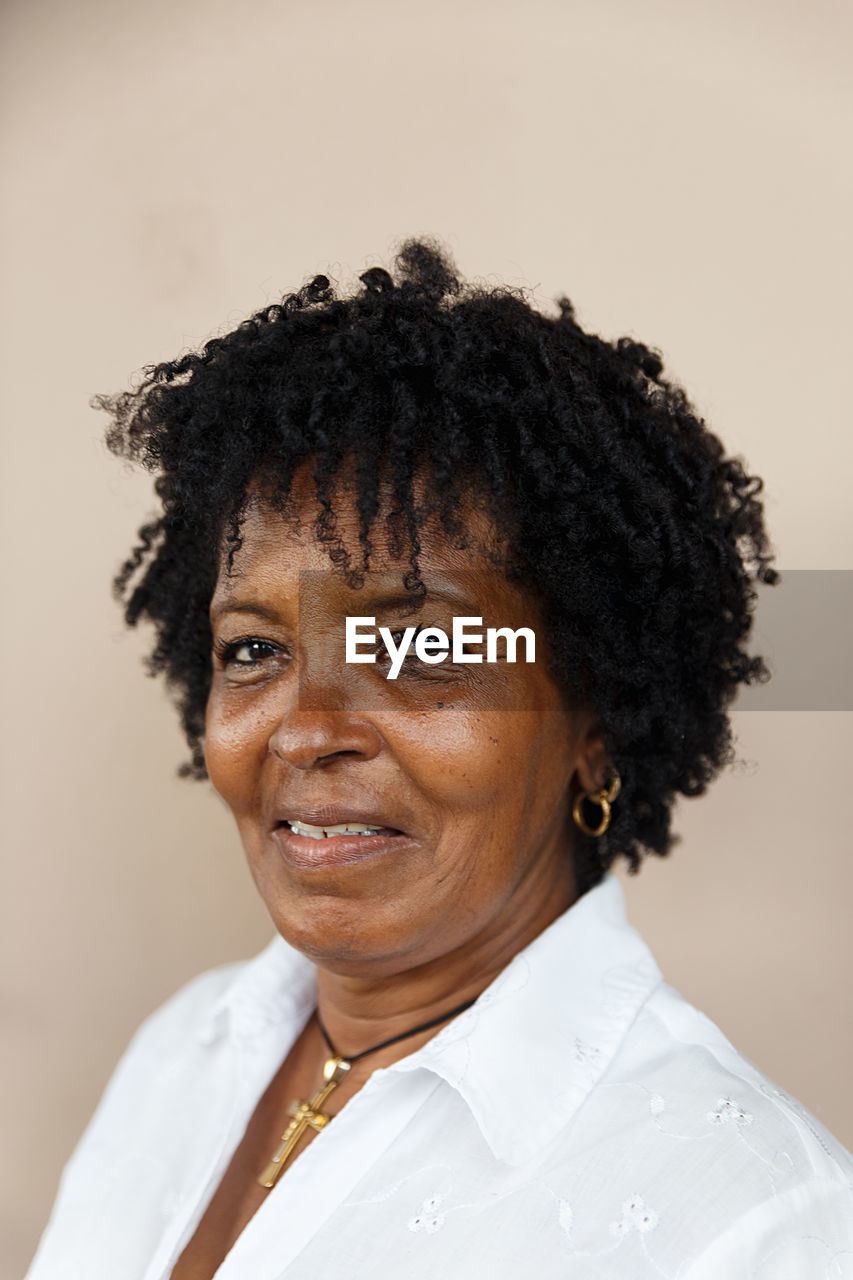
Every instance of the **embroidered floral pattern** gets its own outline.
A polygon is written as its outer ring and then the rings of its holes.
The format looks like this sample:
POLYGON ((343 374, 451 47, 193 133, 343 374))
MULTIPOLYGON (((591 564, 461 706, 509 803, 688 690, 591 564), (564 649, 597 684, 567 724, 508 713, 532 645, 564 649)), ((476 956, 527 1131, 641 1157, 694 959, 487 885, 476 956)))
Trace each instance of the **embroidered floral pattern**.
POLYGON ((622 1204, 622 1215, 620 1220, 611 1223, 609 1228, 611 1235, 621 1238, 627 1235, 632 1229, 644 1234, 654 1229, 658 1224, 659 1219, 657 1213, 646 1206, 641 1196, 634 1195, 622 1204))
POLYGON ((752 1124, 753 1117, 731 1098, 719 1098, 717 1104, 716 1110, 707 1113, 707 1118, 710 1123, 717 1125, 733 1123, 740 1127, 752 1124))
POLYGON ((592 1066, 596 1065, 600 1056, 600 1050, 596 1047, 578 1037, 574 1038, 573 1055, 576 1062, 592 1066))
POLYGON ((439 1194, 434 1194, 424 1200, 419 1213, 409 1219, 407 1225, 409 1230, 414 1232, 423 1231, 432 1235, 442 1227, 445 1221, 445 1216, 439 1212, 444 1197, 439 1194))

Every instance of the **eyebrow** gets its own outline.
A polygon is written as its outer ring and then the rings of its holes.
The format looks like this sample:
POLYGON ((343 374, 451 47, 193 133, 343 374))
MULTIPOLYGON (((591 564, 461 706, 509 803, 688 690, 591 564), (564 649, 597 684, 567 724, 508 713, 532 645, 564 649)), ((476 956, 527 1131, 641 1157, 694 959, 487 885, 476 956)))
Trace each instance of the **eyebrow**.
POLYGON ((412 595, 384 596, 377 596, 364 602, 364 606, 384 615, 405 616, 409 614, 422 611, 429 596, 423 594, 417 595, 412 595))
POLYGON ((361 612, 370 611, 390 615, 403 616, 421 612, 433 604, 447 604, 457 612, 471 614, 482 614, 482 606, 454 589, 443 589, 439 586, 432 589, 428 587, 424 594, 394 594, 384 595, 379 592, 372 596, 368 593, 358 603, 358 608, 361 612))
MULTIPOLYGON (((400 617, 422 612, 429 603, 436 602, 448 603, 457 607, 468 608, 472 607, 454 593, 440 590, 418 594, 375 595, 359 602, 357 607, 361 610, 372 610, 383 615, 400 617)), ((244 613, 263 618, 274 623, 280 621, 280 615, 276 609, 268 607, 257 601, 242 600, 238 597, 223 600, 210 608, 210 620, 214 623, 227 613, 244 613)))
POLYGON ((278 612, 257 602, 248 600, 244 601, 237 599, 225 599, 219 603, 211 606, 210 613, 211 622, 218 620, 223 614, 232 613, 249 613, 264 618, 269 621, 276 622, 280 620, 278 612))

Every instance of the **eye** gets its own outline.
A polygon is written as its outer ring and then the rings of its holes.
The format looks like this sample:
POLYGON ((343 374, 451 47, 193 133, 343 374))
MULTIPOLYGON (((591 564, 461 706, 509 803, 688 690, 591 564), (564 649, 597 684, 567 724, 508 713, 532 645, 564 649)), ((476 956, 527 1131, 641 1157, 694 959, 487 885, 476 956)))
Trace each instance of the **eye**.
MULTIPOLYGON (((404 666, 409 665, 417 656, 415 652, 415 642, 419 633, 426 628, 422 623, 417 625, 415 632, 411 637, 410 643, 404 658, 404 666)), ((377 636, 377 652, 379 665, 389 665, 391 660, 390 655, 382 641, 377 636)), ((405 627, 391 632, 391 636, 394 644, 398 649, 405 636, 405 627)))
MULTIPOLYGON (((421 631, 425 629, 423 624, 417 624, 414 634, 412 635, 406 657, 407 661, 411 657, 415 657, 415 642, 421 631)), ((405 629, 401 629, 392 633, 395 644, 400 645, 404 639, 405 633, 405 629)))
POLYGON ((220 641, 213 646, 218 659, 224 667, 252 668, 275 656, 283 656, 283 650, 276 644, 254 637, 245 637, 230 642, 220 641))
MULTIPOLYGON (((420 632, 437 629, 443 630, 450 634, 448 627, 439 622, 422 622, 417 625, 399 670, 395 686, 401 689, 408 685, 434 685, 438 682, 445 684, 457 684, 463 674, 467 674, 467 669, 452 664, 452 654, 449 650, 442 662, 433 664, 422 661, 415 652, 415 642, 420 632)), ((376 670, 380 677, 386 677, 392 661, 391 656, 381 639, 377 647, 377 659, 376 670)), ((405 628, 390 632, 394 643, 398 648, 405 636, 405 628)))

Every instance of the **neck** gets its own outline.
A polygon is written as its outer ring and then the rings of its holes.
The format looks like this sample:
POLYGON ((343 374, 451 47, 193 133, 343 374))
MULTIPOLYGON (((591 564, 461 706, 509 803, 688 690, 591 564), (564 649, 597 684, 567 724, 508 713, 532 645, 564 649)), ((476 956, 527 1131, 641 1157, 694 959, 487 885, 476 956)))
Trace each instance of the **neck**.
MULTIPOLYGON (((513 897, 511 914, 500 913, 480 934, 453 949, 406 968, 402 962, 398 971, 367 976, 343 975, 323 968, 317 971, 319 1015, 339 1055, 346 1057, 441 1016, 464 1002, 476 999, 521 950, 562 914, 575 899, 573 882, 564 882, 548 900, 548 906, 535 912, 523 910, 517 895, 513 897)), ((439 1026, 384 1049, 369 1061, 374 1066, 386 1065, 410 1054, 443 1028, 439 1026)))

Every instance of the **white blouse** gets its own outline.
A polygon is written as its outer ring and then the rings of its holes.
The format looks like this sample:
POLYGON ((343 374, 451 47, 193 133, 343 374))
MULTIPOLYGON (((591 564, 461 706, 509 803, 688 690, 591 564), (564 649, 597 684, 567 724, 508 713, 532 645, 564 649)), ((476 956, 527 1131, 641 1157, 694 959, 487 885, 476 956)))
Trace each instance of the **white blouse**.
MULTIPOLYGON (((811 1280, 853 1277, 853 1160, 820 1124, 737 1053, 714 1025, 665 984, 646 945, 626 920, 621 886, 609 875, 517 956, 474 1005, 409 1057, 378 1071, 281 1176, 216 1273, 218 1280, 453 1280, 460 1278, 572 1280, 811 1280)), ((206 973, 182 990, 139 1029, 62 1178, 58 1199, 27 1280, 166 1280, 218 1184, 262 1093, 314 1008, 315 982, 311 964, 278 937, 255 961, 206 973)))

